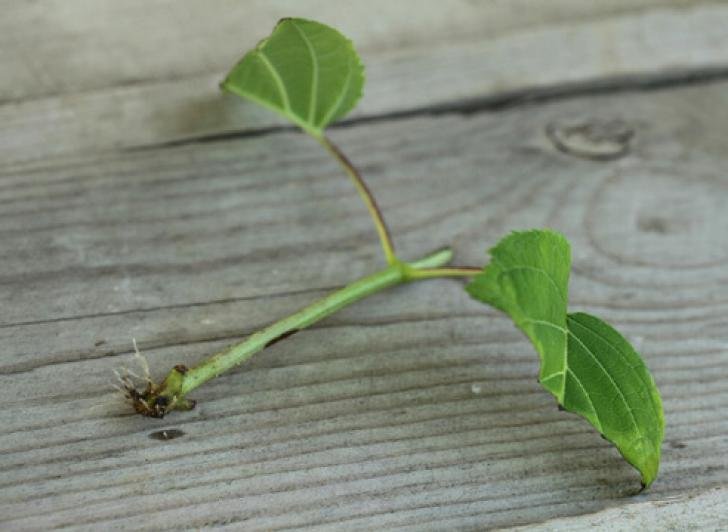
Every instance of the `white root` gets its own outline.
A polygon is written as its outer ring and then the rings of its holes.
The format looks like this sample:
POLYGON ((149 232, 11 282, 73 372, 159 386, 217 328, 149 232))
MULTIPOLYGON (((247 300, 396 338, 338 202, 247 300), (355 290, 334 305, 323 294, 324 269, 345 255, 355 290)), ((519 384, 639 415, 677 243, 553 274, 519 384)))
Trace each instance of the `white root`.
POLYGON ((140 352, 137 345, 136 339, 132 338, 135 354, 135 359, 141 367, 144 375, 144 379, 140 379, 147 383, 152 383, 150 374, 149 365, 147 360, 140 352))
POLYGON ((113 369, 114 374, 118 382, 111 385, 116 389, 121 392, 125 399, 133 401, 138 399, 147 409, 149 406, 143 399, 139 398, 139 391, 138 386, 141 384, 142 391, 146 386, 153 384, 151 380, 149 366, 147 360, 140 352, 135 338, 132 338, 134 353, 134 359, 141 368, 143 376, 141 376, 132 371, 125 366, 121 366, 120 370, 113 369))

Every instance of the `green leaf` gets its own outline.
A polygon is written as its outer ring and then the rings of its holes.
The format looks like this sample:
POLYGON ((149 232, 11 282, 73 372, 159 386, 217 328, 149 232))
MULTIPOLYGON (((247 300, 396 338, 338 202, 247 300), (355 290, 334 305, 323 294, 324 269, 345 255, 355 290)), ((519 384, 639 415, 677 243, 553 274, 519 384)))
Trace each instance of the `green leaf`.
POLYGON ((615 329, 600 319, 585 313, 567 314, 568 282, 571 261, 569 244, 561 234, 545 230, 512 233, 490 251, 492 262, 466 287, 470 295, 507 313, 531 341, 540 355, 541 365, 539 381, 565 409, 583 416, 607 439, 613 443, 628 462, 640 471, 644 485, 649 486, 657 475, 664 429, 662 405, 658 390, 648 370, 636 351, 615 329))
POLYGON ((279 22, 269 37, 263 40, 234 67, 222 84, 222 88, 278 112, 315 137, 320 137, 327 126, 348 113, 361 97, 364 81, 363 67, 352 43, 336 30, 318 22, 295 18, 286 18, 279 22))

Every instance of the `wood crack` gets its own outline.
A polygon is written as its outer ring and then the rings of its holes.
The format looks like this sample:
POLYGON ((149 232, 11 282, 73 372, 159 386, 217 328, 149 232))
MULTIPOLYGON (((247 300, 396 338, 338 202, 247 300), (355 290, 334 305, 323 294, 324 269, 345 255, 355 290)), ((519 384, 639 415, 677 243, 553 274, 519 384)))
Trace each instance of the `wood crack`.
MULTIPOLYGON (((674 89, 679 87, 728 81, 728 66, 715 67, 647 75, 615 76, 584 81, 521 89, 494 94, 479 98, 443 102, 416 108, 369 115, 346 119, 329 126, 329 129, 342 129, 355 127, 361 125, 394 121, 420 117, 450 115, 471 115, 500 112, 523 106, 541 105, 576 98, 604 95, 626 92, 649 92, 674 89)), ((253 137, 262 137, 283 132, 298 132, 298 126, 273 126, 192 136, 185 138, 124 148, 120 151, 134 151, 158 149, 198 144, 222 142, 253 137)))

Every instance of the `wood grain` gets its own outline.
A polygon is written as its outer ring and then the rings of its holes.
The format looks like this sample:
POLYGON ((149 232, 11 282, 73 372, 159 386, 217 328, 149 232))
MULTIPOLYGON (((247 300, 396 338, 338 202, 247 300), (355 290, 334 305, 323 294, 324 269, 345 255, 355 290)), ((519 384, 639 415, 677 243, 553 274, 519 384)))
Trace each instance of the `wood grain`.
MULTIPOLYGON (((670 529, 690 523, 704 530, 708 529, 719 530, 726 526, 726 506, 728 502, 728 491, 724 488, 715 488, 702 493, 687 493, 682 496, 668 498, 661 500, 647 501, 620 508, 613 508, 599 512, 589 517, 588 524, 590 529, 625 532, 637 529, 670 529)), ((534 527, 524 527, 519 530, 582 530, 586 522, 583 518, 565 518, 546 522, 534 527)))
MULTIPOLYGON (((382 264, 374 232, 349 183, 311 140, 292 132, 127 151, 79 151, 61 158, 17 161, 0 170, 0 342, 0 470, 0 517, 3 529, 197 529, 209 527, 254 530, 312 527, 322 530, 389 528, 476 529, 532 524, 575 515, 577 529, 616 507, 690 504, 689 493, 713 500, 727 481, 728 423, 720 414, 728 405, 728 331, 726 130, 728 83, 708 83, 689 87, 574 98, 493 112, 456 113, 385 120, 334 131, 334 136, 361 167, 382 204, 403 257, 414 257, 452 242, 459 264, 481 264, 485 249, 511 229, 548 225, 564 232, 573 244, 572 306, 602 315, 624 331, 641 351, 662 392, 668 424, 662 471, 652 490, 636 496, 638 475, 580 419, 561 413, 536 382, 537 360, 528 343, 503 316, 468 300, 459 281, 441 280, 400 287, 368 299, 267 350, 242 368, 198 390, 199 409, 160 421, 135 417, 112 388, 112 369, 133 364, 131 337, 136 338, 158 377, 175 363, 190 363, 382 264), (600 163, 558 151, 545 134, 546 125, 567 121, 595 124, 616 118, 635 130, 628 156, 600 163), (175 428, 185 435, 166 441, 150 438, 152 432, 175 428)), ((726 522, 724 506, 712 503, 709 524, 726 522)))
POLYGON ((0 26, 4 46, 0 47, 0 60, 5 74, 0 81, 0 156, 7 164, 50 157, 154 145, 194 138, 280 126, 284 122, 271 113, 220 94, 218 84, 241 53, 266 35, 279 17, 300 14, 334 24, 352 38, 361 51, 368 72, 365 95, 353 117, 373 117, 477 100, 504 101, 536 91, 558 91, 568 87, 665 76, 726 75, 728 60, 728 6, 723 2, 664 0, 615 1, 585 4, 579 0, 551 0, 547 5, 537 0, 511 0, 507 2, 474 2, 455 0, 428 3, 428 9, 408 3, 379 0, 367 3, 350 2, 332 11, 330 2, 273 3, 260 1, 203 3, 190 1, 162 2, 102 0, 94 3, 53 1, 7 9, 0 26))
POLYGON ((296 16, 320 20, 337 28, 352 39, 363 52, 389 51, 471 41, 484 38, 493 39, 571 23, 575 26, 619 15, 638 16, 645 12, 671 10, 690 17, 695 9, 715 7, 717 2, 673 0, 619 0, 588 6, 578 0, 552 0, 547 8, 538 0, 512 0, 508 2, 470 2, 466 0, 443 0, 424 7, 416 3, 373 0, 367 3, 343 2, 336 4, 320 0, 271 2, 263 0, 199 2, 193 0, 159 1, 130 0, 120 3, 113 0, 79 1, 50 0, 42 3, 3 2, 4 17, 0 21, 0 63, 4 68, 4 75, 0 81, 0 101, 19 101, 157 81, 167 81, 226 71, 239 58, 239 54, 265 36, 280 18, 296 16))

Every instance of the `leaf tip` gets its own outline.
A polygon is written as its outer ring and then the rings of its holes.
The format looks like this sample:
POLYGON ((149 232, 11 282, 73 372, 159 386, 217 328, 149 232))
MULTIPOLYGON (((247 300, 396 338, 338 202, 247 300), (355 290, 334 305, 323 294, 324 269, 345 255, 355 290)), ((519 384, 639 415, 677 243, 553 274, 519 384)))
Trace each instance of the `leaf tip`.
POLYGON ((655 445, 650 442, 651 452, 648 452, 640 461, 640 463, 631 462, 640 472, 643 489, 649 488, 657 477, 659 471, 660 459, 660 441, 655 445))

